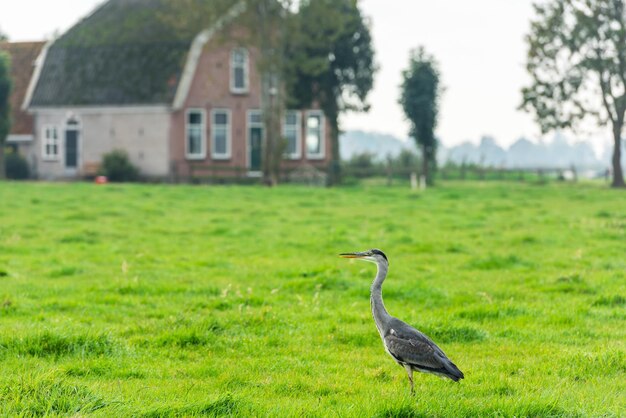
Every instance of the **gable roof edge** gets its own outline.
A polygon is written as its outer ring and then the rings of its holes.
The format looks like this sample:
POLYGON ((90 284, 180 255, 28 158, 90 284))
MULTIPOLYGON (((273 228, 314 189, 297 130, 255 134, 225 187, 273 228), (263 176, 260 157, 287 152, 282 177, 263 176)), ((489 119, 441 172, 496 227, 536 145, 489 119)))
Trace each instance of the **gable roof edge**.
POLYGON ((178 86, 172 107, 174 111, 181 109, 189 93, 193 79, 195 75, 198 64, 203 48, 214 35, 217 32, 226 24, 241 14, 246 9, 245 1, 241 0, 227 11, 226 14, 219 18, 213 26, 199 33, 194 39, 190 48, 189 54, 187 58, 180 82, 178 86))
POLYGON ((54 40, 50 40, 45 44, 35 62, 35 68, 26 91, 23 102, 21 108, 22 111, 26 111, 29 109, 31 100, 36 86, 38 82, 44 65, 48 50, 54 42, 54 40))

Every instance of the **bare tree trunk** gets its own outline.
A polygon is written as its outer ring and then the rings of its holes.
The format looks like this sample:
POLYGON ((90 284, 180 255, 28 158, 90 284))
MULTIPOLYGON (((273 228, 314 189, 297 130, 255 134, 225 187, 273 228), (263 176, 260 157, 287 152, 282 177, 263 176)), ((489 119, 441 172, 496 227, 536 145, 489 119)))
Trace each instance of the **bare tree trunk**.
POLYGON ((613 176, 611 186, 615 188, 622 188, 626 187, 626 185, 621 164, 621 135, 622 127, 623 123, 617 123, 615 125, 613 130, 614 140, 614 148, 613 152, 612 161, 613 176))
POLYGON ((0 180, 2 180, 6 179, 5 157, 5 145, 4 141, 0 140, 0 180))
POLYGON ((431 184, 429 179, 430 175, 429 170, 429 157, 427 154, 427 147, 426 145, 422 145, 422 174, 427 181, 427 184, 431 184))
POLYGON ((337 120, 336 118, 331 118, 331 157, 329 171, 329 175, 328 180, 329 186, 339 185, 341 182, 341 169, 340 158, 339 135, 339 130, 337 120))
POLYGON ((276 153, 277 145, 277 137, 279 134, 279 129, 277 129, 277 121, 280 117, 277 104, 278 98, 276 97, 278 89, 273 85, 272 74, 266 74, 263 78, 262 106, 262 111, 265 131, 263 145, 263 159, 262 163, 263 181, 266 185, 272 187, 278 184, 276 153))
POLYGON ((280 162, 277 153, 280 134, 280 107, 281 80, 279 76, 280 66, 276 42, 273 36, 271 5, 265 0, 261 0, 257 5, 257 15, 259 27, 261 59, 260 68, 262 86, 261 101, 264 129, 264 139, 262 143, 262 169, 263 183, 271 187, 278 185, 278 166, 280 162))

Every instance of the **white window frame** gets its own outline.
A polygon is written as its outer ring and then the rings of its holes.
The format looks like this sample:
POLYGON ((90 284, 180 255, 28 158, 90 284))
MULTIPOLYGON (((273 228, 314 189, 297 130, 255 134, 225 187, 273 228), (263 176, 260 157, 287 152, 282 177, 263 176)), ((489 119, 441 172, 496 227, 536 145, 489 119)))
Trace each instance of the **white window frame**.
POLYGON ((282 128, 283 137, 287 140, 287 115, 291 113, 295 113, 296 117, 295 129, 296 133, 296 144, 294 153, 287 153, 286 151, 284 157, 288 159, 295 160, 300 159, 302 155, 302 112, 297 110, 286 110, 283 120, 283 130, 282 128))
POLYGON ((232 150, 232 113, 230 109, 224 108, 211 109, 211 155, 212 159, 217 160, 227 160, 231 158, 232 150), (218 153, 215 151, 216 145, 216 132, 215 115, 218 113, 226 113, 227 117, 226 132, 226 153, 218 153))
POLYGON ((232 49, 230 56, 230 89, 231 93, 236 94, 245 94, 249 92, 249 53, 247 49, 242 47, 232 49), (244 87, 239 87, 235 86, 235 72, 236 68, 235 59, 235 54, 239 52, 243 53, 244 58, 243 69, 243 77, 244 87))
POLYGON ((45 161, 59 161, 61 153, 61 145, 60 130, 57 125, 50 124, 42 125, 41 138, 42 136, 42 159, 45 161), (56 154, 49 154, 47 151, 47 146, 55 144, 56 141, 56 154), (56 138, 49 138, 48 135, 49 130, 56 133, 56 138))
POLYGON ((202 108, 188 108, 185 112, 185 155, 188 160, 202 160, 206 158, 206 110, 202 108), (201 121, 200 125, 201 129, 201 149, 200 153, 190 153, 189 148, 189 115, 192 113, 199 113, 201 117, 201 121))
POLYGON ((321 160, 325 158, 325 118, 324 113, 320 110, 311 110, 306 112, 304 125, 305 133, 304 141, 304 145, 306 152, 306 158, 313 160, 321 160), (320 153, 310 153, 308 147, 307 141, 309 128, 308 125, 308 120, 310 116, 319 116, 320 122, 319 130, 320 134, 320 153))

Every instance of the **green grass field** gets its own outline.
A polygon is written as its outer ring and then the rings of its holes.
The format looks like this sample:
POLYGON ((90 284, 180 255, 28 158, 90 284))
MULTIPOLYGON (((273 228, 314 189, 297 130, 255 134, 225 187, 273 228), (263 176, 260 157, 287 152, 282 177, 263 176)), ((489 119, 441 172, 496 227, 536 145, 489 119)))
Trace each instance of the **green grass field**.
POLYGON ((447 183, 419 195, 404 189, 367 186, 337 189, 185 186, 0 183, 0 414, 6 416, 70 415, 164 417, 209 416, 471 417, 626 416, 626 194, 594 185, 535 185, 515 183, 447 183), (374 247, 384 249, 390 260, 390 274, 383 290, 388 311, 430 335, 467 376, 458 384, 429 375, 415 375, 417 397, 411 398, 405 372, 385 353, 369 312, 369 285, 375 274, 375 265, 337 258, 339 252, 363 250, 374 247))

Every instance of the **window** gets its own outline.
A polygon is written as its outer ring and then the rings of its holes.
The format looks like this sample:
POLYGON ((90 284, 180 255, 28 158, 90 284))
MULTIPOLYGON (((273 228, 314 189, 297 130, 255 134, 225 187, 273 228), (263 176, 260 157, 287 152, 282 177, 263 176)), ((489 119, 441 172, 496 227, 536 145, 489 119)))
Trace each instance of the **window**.
POLYGON ((202 109, 188 109, 186 113, 186 155, 188 159, 204 159, 206 155, 205 144, 205 111, 202 109))
POLYGON ((324 125, 323 114, 319 111, 311 111, 307 113, 306 124, 306 149, 307 157, 311 159, 324 159, 324 125))
POLYGON ((249 88, 249 79, 248 75, 249 69, 248 51, 243 48, 235 48, 231 54, 231 69, 230 88, 232 93, 247 93, 249 88))
POLYGON ((229 159, 231 156, 231 144, 230 121, 230 111, 226 109, 221 110, 217 109, 212 111, 212 157, 215 159, 229 159))
POLYGON ((47 125, 43 127, 42 155, 44 160, 54 160, 58 159, 59 155, 59 141, 58 130, 56 126, 47 125))
POLYGON ((301 147, 300 143, 301 131, 301 119, 300 112, 294 111, 287 111, 285 115, 283 127, 283 135, 286 141, 285 157, 291 159, 299 159, 301 156, 301 147))
POLYGON ((249 110, 248 113, 248 122, 249 126, 259 127, 263 128, 263 123, 262 112, 258 110, 249 110))

